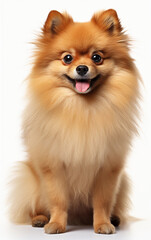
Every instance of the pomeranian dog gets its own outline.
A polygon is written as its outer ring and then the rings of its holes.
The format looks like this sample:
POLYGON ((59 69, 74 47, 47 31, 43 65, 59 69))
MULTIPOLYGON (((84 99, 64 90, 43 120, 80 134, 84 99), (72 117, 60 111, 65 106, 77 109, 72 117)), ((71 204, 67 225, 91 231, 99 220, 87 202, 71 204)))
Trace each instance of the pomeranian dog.
POLYGON ((95 233, 110 234, 115 232, 115 227, 126 221, 129 202, 129 180, 124 170, 126 157, 130 147, 132 138, 136 131, 137 109, 139 96, 138 75, 133 60, 130 56, 128 38, 123 30, 115 10, 111 9, 94 14, 90 22, 77 23, 66 13, 62 14, 56 11, 50 11, 41 33, 36 43, 33 66, 28 82, 28 96, 29 102, 24 114, 23 129, 23 137, 28 155, 28 159, 18 165, 12 185, 12 189, 10 197, 10 215, 13 222, 19 223, 30 224, 34 227, 44 227, 45 232, 51 234, 65 232, 67 223, 72 224, 93 224, 95 233))

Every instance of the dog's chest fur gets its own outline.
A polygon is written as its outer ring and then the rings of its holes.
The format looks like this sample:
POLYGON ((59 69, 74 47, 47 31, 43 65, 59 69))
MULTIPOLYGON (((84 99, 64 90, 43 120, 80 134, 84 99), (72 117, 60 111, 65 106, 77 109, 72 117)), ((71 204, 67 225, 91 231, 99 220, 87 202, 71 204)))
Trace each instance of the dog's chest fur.
POLYGON ((87 195, 92 185, 94 178, 99 170, 105 163, 107 156, 116 150, 120 152, 123 148, 123 144, 122 133, 121 136, 121 143, 119 148, 118 129, 117 130, 117 135, 114 134, 116 125, 112 126, 110 123, 116 121, 112 115, 113 119, 107 118, 105 119, 103 115, 101 117, 101 110, 100 112, 93 109, 91 111, 84 109, 80 112, 77 108, 77 112, 73 114, 73 111, 64 111, 61 109, 52 111, 50 114, 46 114, 37 108, 31 108, 31 105, 26 111, 24 125, 24 136, 27 148, 29 153, 36 158, 37 163, 43 164, 51 168, 51 166, 64 166, 65 173, 69 184, 75 194, 87 195))

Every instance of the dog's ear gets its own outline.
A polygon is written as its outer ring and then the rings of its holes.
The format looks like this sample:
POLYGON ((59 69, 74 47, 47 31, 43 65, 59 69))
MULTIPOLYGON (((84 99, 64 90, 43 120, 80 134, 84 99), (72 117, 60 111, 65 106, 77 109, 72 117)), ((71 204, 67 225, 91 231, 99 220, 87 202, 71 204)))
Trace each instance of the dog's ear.
POLYGON ((94 15, 91 20, 93 22, 98 25, 101 29, 107 31, 111 34, 116 33, 120 33, 122 31, 122 27, 120 23, 120 21, 117 14, 115 10, 111 9, 98 13, 94 14, 94 15))
POLYGON ((49 33, 56 34, 63 30, 68 24, 73 22, 73 20, 67 13, 61 14, 60 12, 53 10, 54 11, 50 11, 50 13, 49 13, 43 28, 43 31, 49 33))

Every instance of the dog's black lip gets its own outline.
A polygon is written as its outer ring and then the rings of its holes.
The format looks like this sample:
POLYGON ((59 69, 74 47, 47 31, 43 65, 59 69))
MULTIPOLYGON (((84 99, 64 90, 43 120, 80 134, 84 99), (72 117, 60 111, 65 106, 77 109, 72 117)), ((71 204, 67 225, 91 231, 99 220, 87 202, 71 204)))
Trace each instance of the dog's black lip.
POLYGON ((91 79, 87 78, 83 79, 74 79, 70 77, 66 74, 64 75, 71 83, 72 81, 72 83, 74 86, 75 88, 76 81, 82 82, 86 82, 90 81, 90 88, 93 86, 96 81, 100 78, 100 74, 96 75, 97 76, 91 79))

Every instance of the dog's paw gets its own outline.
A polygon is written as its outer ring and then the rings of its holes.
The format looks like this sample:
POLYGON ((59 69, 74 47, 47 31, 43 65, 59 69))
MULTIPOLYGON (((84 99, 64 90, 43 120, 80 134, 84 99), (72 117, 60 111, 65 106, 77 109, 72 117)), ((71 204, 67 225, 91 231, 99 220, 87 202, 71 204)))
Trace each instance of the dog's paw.
POLYGON ((64 233, 66 229, 64 225, 63 227, 60 223, 54 222, 50 222, 52 223, 49 223, 44 226, 45 233, 49 234, 53 234, 64 233))
POLYGON ((95 233, 102 234, 111 234, 115 233, 115 227, 110 223, 105 223, 103 224, 99 224, 95 226, 94 225, 94 229, 95 233))
POLYGON ((47 221, 49 221, 47 217, 43 215, 38 215, 34 217, 33 216, 32 222, 32 226, 35 227, 45 227, 43 226, 49 222, 47 221))

